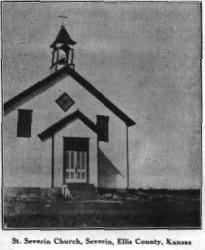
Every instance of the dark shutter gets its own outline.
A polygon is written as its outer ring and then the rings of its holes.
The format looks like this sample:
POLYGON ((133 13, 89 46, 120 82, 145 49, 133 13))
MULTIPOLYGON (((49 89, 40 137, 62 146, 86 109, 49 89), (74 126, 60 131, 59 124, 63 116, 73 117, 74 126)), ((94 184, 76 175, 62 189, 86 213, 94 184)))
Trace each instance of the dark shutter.
POLYGON ((24 123, 28 124, 32 122, 32 110, 17 110, 19 111, 18 118, 18 123, 24 123))
POLYGON ((97 115, 97 123, 98 135, 98 139, 99 141, 103 141, 108 142, 109 138, 109 117, 107 116, 97 115))
POLYGON ((31 137, 31 131, 32 115, 32 110, 18 110, 18 115, 17 132, 17 137, 31 137))

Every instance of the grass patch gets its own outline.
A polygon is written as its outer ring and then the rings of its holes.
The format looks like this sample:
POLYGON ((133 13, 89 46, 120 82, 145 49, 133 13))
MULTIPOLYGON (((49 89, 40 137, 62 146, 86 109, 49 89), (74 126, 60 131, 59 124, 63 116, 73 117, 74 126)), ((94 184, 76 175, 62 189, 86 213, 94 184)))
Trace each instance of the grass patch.
MULTIPOLYGON (((201 228, 201 217, 200 190, 144 190, 140 190, 130 190, 127 194, 120 192, 123 196, 117 195, 121 198, 116 201, 110 200, 104 200, 88 201, 65 201, 60 196, 52 201, 51 196, 46 200, 44 196, 43 203, 37 200, 27 199, 10 199, 7 197, 4 202, 4 228, 88 228, 92 227, 107 228, 140 228, 144 227, 183 228, 201 228)), ((108 193, 112 193, 109 189, 108 193)))

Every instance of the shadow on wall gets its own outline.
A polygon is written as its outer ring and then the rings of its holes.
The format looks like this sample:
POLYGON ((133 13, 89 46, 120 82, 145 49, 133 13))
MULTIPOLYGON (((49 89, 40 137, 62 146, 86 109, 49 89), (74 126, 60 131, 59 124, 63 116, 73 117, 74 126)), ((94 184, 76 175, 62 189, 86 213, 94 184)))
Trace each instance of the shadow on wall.
POLYGON ((104 188, 117 188, 117 176, 118 174, 122 176, 122 175, 120 172, 113 164, 103 152, 99 148, 99 173, 98 171, 99 177, 99 187, 104 188))

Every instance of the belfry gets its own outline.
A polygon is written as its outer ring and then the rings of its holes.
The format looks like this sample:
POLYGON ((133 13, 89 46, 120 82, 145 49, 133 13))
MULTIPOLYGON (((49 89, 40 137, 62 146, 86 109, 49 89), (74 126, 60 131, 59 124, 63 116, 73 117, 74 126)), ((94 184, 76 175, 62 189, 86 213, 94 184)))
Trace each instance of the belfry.
POLYGON ((60 30, 55 40, 50 46, 53 50, 52 53, 52 57, 50 71, 51 74, 55 72, 66 65, 68 65, 73 69, 75 69, 74 58, 74 49, 70 47, 76 44, 76 42, 72 40, 66 29, 64 25, 62 25, 60 30))

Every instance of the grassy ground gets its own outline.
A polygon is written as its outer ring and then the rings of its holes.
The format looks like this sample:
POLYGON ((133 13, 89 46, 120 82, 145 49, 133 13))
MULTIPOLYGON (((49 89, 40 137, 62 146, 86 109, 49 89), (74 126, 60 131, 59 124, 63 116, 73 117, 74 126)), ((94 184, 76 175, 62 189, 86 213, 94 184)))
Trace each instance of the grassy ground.
POLYGON ((50 201, 41 203, 37 200, 30 200, 26 199, 22 200, 6 200, 4 203, 6 213, 4 217, 4 228, 37 228, 41 227, 46 228, 86 228, 90 227, 109 228, 125 228, 129 227, 134 228, 150 227, 189 228, 200 228, 201 224, 200 205, 200 190, 182 190, 178 191, 160 190, 130 190, 128 195, 120 196, 116 199, 111 198, 107 199, 101 199, 94 201, 64 201, 63 199, 53 202, 50 201))

